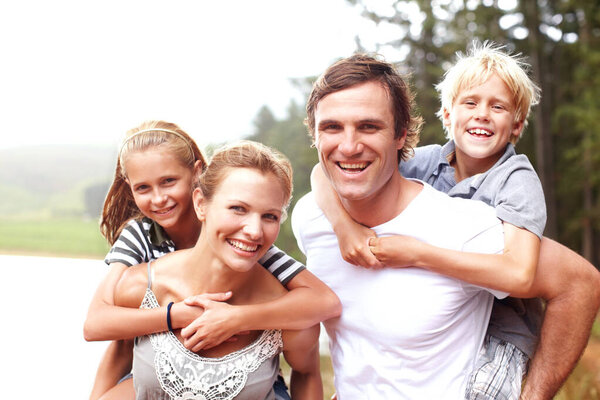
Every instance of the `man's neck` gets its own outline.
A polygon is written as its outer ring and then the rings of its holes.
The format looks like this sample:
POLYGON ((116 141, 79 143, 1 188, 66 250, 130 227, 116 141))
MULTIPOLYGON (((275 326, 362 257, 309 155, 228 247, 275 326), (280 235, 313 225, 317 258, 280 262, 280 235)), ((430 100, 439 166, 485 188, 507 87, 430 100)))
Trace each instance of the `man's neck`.
POLYGON ((404 179, 397 170, 385 185, 375 194, 367 198, 359 200, 351 200, 341 199, 342 204, 350 216, 357 222, 369 227, 373 227, 384 223, 391 220, 401 213, 420 192, 423 186, 417 182, 404 179))

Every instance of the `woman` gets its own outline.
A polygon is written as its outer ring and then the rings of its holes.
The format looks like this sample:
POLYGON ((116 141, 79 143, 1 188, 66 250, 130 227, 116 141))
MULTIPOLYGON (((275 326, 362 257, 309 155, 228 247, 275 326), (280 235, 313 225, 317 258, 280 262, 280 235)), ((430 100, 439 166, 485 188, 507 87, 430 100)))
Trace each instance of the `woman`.
MULTIPOLYGON (((116 287, 115 298, 116 306, 152 308, 173 304, 197 293, 231 292, 230 305, 247 305, 268 302, 284 295, 286 291, 271 274, 257 263, 274 242, 291 197, 292 173, 290 164, 282 155, 258 143, 242 142, 216 152, 193 194, 193 207, 203 229, 194 248, 174 252, 148 264, 141 264, 127 269, 116 287)), ((292 398, 323 399, 319 367, 318 344, 319 325, 302 331, 253 331, 209 349, 193 354, 182 345, 179 329, 135 339, 133 372, 137 399, 274 399, 272 388, 278 372, 279 353, 281 349, 293 370, 290 383, 292 398)), ((171 327, 170 316, 167 312, 167 324, 171 327)))

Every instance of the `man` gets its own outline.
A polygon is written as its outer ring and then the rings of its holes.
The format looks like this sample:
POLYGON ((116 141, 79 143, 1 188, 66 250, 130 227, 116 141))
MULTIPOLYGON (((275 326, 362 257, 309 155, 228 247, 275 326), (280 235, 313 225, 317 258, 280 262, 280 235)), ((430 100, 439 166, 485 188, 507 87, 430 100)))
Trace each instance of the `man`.
MULTIPOLYGON (((310 195, 299 201, 293 216, 293 226, 300 245, 307 255, 307 266, 339 295, 344 309, 341 317, 325 323, 331 342, 331 351, 339 398, 464 398, 465 381, 474 364, 487 324, 492 295, 478 287, 418 269, 387 269, 375 271, 353 266, 342 261, 332 228, 310 195)), ((502 252, 502 232, 492 210, 473 202, 449 199, 418 182, 404 179, 397 170, 398 159, 407 157, 418 138, 418 122, 410 117, 411 99, 405 84, 390 65, 368 57, 354 56, 331 66, 315 85, 307 106, 309 129, 314 136, 322 168, 338 195, 346 211, 357 221, 373 229, 379 235, 405 234, 442 247, 460 250, 494 253, 502 252)), ((535 289, 551 298, 561 284, 554 279, 536 278, 535 289)), ((580 334, 589 327, 590 313, 588 309, 581 321, 585 322, 580 334)), ((598 305, 597 291, 590 303, 598 305)), ((597 275, 589 275, 597 281, 597 275)))

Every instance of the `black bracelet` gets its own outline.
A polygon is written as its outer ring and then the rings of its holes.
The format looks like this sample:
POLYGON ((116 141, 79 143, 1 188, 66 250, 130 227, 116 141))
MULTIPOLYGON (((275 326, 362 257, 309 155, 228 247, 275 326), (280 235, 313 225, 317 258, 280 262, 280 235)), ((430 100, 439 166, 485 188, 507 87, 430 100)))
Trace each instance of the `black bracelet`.
POLYGON ((170 302, 167 306, 167 315, 166 317, 168 329, 171 333, 173 330, 172 331, 171 317, 171 313, 170 313, 172 305, 174 304, 174 302, 170 302))

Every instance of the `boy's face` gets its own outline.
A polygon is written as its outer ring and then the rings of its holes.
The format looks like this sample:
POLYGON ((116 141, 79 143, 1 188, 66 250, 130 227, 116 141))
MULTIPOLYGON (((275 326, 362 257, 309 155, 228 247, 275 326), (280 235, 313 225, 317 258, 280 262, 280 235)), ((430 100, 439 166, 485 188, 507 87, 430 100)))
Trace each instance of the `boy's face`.
POLYGON ((491 167, 503 154, 506 146, 514 135, 518 137, 523 127, 523 123, 515 120, 515 110, 513 94, 497 74, 493 74, 487 81, 480 85, 460 91, 452 106, 452 110, 444 110, 444 117, 443 122, 449 131, 456 144, 456 160, 469 170, 478 169, 475 173, 483 172, 491 167))

